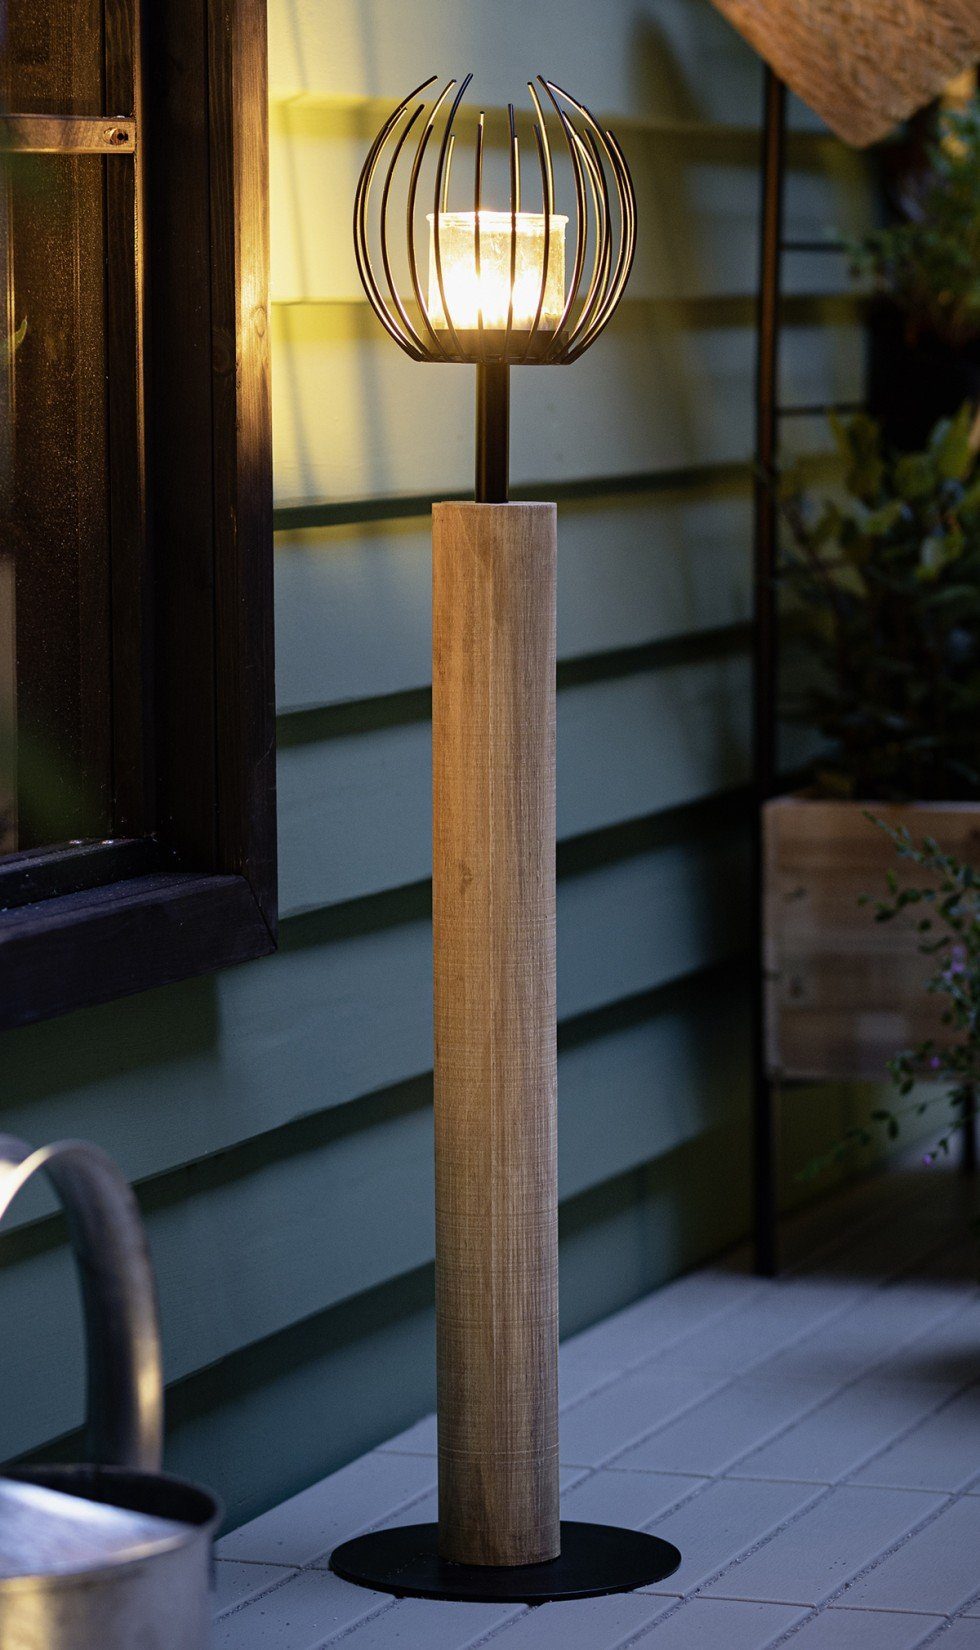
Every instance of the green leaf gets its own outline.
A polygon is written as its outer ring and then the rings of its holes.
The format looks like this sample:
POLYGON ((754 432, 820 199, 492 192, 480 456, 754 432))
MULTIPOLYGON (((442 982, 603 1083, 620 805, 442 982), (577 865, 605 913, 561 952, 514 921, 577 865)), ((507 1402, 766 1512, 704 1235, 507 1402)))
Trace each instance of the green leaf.
POLYGON ((945 536, 940 533, 928 535, 923 541, 920 548, 919 565, 915 572, 921 580, 935 580, 949 561, 955 559, 945 536))
POLYGON ((970 437, 974 418, 974 408, 967 401, 953 419, 940 421, 930 439, 930 451, 935 460, 939 473, 944 479, 961 481, 966 479, 972 470, 975 456, 970 444, 970 437))
MULTIPOLYGON (((867 515, 863 524, 864 533, 873 538, 881 538, 891 531, 903 517, 905 506, 901 499, 894 499, 867 515)), ((869 554, 873 547, 869 546, 869 554)))
POLYGON ((895 467, 895 483, 901 499, 911 502, 922 500, 930 494, 935 486, 936 476, 935 467, 927 454, 915 453, 903 455, 898 461, 895 467))
POLYGON ((8 363, 13 357, 27 335, 28 323, 26 315, 18 328, 11 333, 8 340, 0 342, 0 365, 8 363))

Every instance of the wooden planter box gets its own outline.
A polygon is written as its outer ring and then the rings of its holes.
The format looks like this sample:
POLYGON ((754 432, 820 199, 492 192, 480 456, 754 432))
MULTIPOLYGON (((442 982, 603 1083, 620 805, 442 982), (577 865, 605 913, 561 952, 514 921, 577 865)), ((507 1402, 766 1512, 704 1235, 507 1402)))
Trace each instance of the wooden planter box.
MULTIPOLYGON (((887 897, 886 872, 890 867, 914 880, 918 868, 899 859, 887 836, 864 816, 867 804, 787 796, 767 803, 763 815, 767 1063, 774 1077, 841 1079, 885 1078, 887 1060, 898 1051, 940 1031, 941 1001, 923 988, 934 969, 917 949, 919 907, 887 924, 876 924, 872 910, 858 904, 861 893, 887 897)), ((870 805, 876 816, 895 826, 906 825, 916 843, 930 835, 945 849, 980 865, 980 803, 870 805)))

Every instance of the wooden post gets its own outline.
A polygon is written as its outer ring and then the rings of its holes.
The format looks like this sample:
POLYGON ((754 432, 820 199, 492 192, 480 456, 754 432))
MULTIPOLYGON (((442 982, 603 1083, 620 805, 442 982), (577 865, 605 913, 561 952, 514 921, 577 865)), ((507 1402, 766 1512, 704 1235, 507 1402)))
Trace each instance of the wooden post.
POLYGON ((556 1045, 555 1014, 555 619, 556 511, 553 503, 436 504, 433 514, 433 700, 437 1356, 439 1425, 439 1549, 441 1558, 469 1565, 514 1566, 544 1562, 558 1556, 556 1045))
POLYGON ((677 1548, 649 1534, 592 1523, 559 1522, 557 1347, 557 1171, 555 952, 555 505, 483 501, 436 504, 433 523, 433 670, 436 1250, 439 1459, 439 1521, 372 1531, 341 1544, 331 1555, 331 1569, 346 1580, 401 1596, 531 1604, 632 1590, 671 1576, 681 1562, 677 1548))

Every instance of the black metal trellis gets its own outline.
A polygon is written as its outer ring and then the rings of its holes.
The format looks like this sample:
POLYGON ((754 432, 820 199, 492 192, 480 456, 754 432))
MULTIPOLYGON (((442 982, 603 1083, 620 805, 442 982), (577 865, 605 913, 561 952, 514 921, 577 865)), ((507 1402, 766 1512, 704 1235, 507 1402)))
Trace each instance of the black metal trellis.
POLYGON ((778 524, 772 480, 778 452, 778 379, 786 135, 786 87, 768 67, 765 72, 759 284, 758 288, 754 507, 753 758, 755 795, 753 865, 752 1080, 755 1258, 757 1272, 773 1276, 778 1266, 777 1137, 777 1097, 767 1063, 763 897, 764 888, 763 805, 774 792, 776 780, 776 705, 778 650, 775 578, 778 524))
MULTIPOLYGON (((781 403, 779 393, 779 353, 782 310, 783 258, 786 253, 840 253, 842 247, 833 241, 784 238, 787 138, 787 90, 768 66, 765 71, 761 164, 762 178, 757 326, 754 514, 753 773, 754 777, 752 1043, 753 1204, 756 1272, 769 1277, 779 1270, 778 1227, 778 1157, 779 1081, 769 1072, 766 1035, 766 967, 763 905, 764 883, 763 806, 780 788, 777 742, 778 676, 778 614, 777 610, 778 504, 774 482, 778 473, 780 425, 785 417, 858 412, 866 403, 840 402, 816 406, 781 403)), ((961 1164, 967 1174, 978 1167, 978 1128, 976 1116, 964 1125, 961 1164)))
POLYGON ((757 334, 754 509, 753 775, 754 779, 752 1075, 755 1265, 760 1275, 771 1276, 778 1270, 778 1083, 769 1073, 766 1048, 765 964, 763 910, 764 877, 762 811, 779 787, 777 743, 778 669, 778 620, 776 590, 778 543, 777 497, 773 483, 778 470, 780 425, 784 418, 858 411, 863 402, 807 405, 780 402, 779 366, 784 254, 841 251, 834 242, 784 238, 787 135, 787 94, 785 85, 769 68, 765 70, 757 334))

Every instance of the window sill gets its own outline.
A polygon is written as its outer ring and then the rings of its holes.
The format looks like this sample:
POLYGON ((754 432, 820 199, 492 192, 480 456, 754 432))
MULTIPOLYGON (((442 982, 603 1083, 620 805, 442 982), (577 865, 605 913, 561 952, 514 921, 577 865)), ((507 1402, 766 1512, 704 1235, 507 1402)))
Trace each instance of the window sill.
POLYGON ((0 912, 0 1030, 266 955, 276 950, 275 941, 248 881, 242 876, 203 873, 165 872, 137 877, 0 912))

